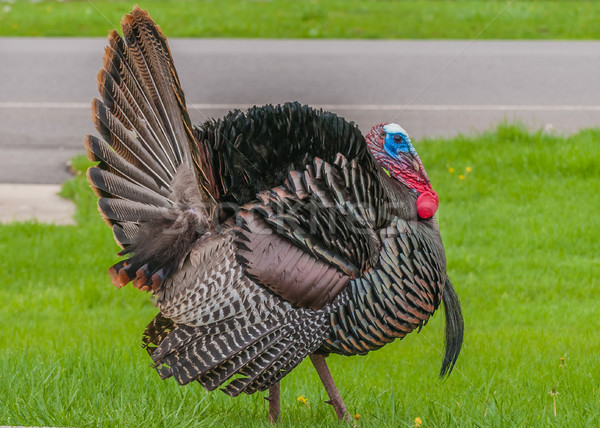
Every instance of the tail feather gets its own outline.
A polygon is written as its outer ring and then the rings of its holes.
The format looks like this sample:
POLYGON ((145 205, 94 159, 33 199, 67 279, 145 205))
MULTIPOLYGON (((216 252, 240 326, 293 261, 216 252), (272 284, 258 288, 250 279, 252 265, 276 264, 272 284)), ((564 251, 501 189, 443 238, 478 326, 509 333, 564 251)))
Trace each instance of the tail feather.
POLYGON ((107 108, 105 104, 95 99, 92 106, 93 112, 93 118, 96 128, 113 149, 127 162, 133 165, 160 183, 160 184, 168 189, 173 178, 173 173, 167 169, 161 167, 141 144, 137 138, 136 133, 128 130, 115 117, 107 108))
POLYGON ((165 197, 153 191, 121 177, 109 171, 105 171, 100 168, 94 167, 90 167, 87 172, 88 179, 93 185, 93 189, 100 192, 96 194, 100 197, 115 196, 130 201, 148 204, 166 208, 170 208, 171 205, 165 197))
POLYGON ((126 161, 104 141, 88 134, 85 142, 88 153, 88 157, 91 161, 100 162, 98 167, 121 177, 126 178, 133 183, 137 184, 164 196, 165 198, 169 196, 169 190, 158 185, 156 181, 142 171, 126 161))
MULTIPOLYGON (((157 141, 168 142, 162 121, 163 115, 158 112, 152 93, 158 93, 154 88, 154 80, 160 81, 164 79, 169 79, 170 75, 151 74, 144 56, 146 53, 141 50, 135 34, 128 20, 135 21, 134 13, 138 12, 136 7, 131 15, 123 17, 122 27, 125 39, 130 39, 126 42, 114 30, 109 33, 109 41, 110 47, 105 50, 104 68, 116 79, 124 93, 128 95, 128 99, 137 111, 148 123, 150 132, 156 137, 157 141)), ((163 147, 166 154, 175 152, 167 148, 168 144, 163 147)))
POLYGON ((169 168, 173 171, 176 167, 175 160, 168 155, 173 151, 164 146, 171 144, 164 137, 160 120, 143 88, 139 81, 140 77, 129 49, 114 30, 109 36, 109 41, 114 48, 107 47, 105 52, 104 69, 113 79, 123 95, 124 100, 118 96, 114 96, 116 89, 106 85, 102 86, 102 74, 99 74, 99 88, 102 95, 112 107, 119 107, 123 111, 135 112, 133 116, 127 115, 127 121, 139 132, 147 147, 152 147, 154 153, 162 153, 168 160, 169 168), (122 105, 113 103, 118 99, 128 102, 122 105), (102 91, 103 87, 109 91, 102 91))
POLYGON ((165 208, 158 207, 144 203, 128 201, 123 199, 109 198, 100 198, 98 201, 99 208, 103 216, 109 221, 144 222, 149 222, 158 217, 166 216, 168 212, 165 208))
POLYGON ((139 224, 132 222, 125 222, 123 221, 118 224, 113 224, 113 230, 114 238, 121 248, 132 245, 138 235, 139 231, 139 224))
POLYGON ((464 327, 464 322, 458 297, 449 279, 447 279, 444 289, 442 299, 445 308, 446 330, 446 336, 445 343, 446 349, 444 358, 440 373, 440 377, 444 377, 450 375, 455 365, 457 359, 460 353, 463 341, 464 327))
POLYGON ((165 127, 164 132, 173 143, 169 146, 177 163, 191 164, 191 156, 190 151, 176 143, 178 138, 185 136, 194 139, 190 120, 185 107, 185 99, 179 80, 166 39, 159 27, 154 23, 148 13, 136 7, 131 15, 127 15, 123 18, 122 25, 124 36, 128 44, 133 47, 132 52, 145 83, 145 87, 150 94, 165 127), (178 110, 182 110, 183 120, 175 120, 166 112, 178 110), (153 79, 158 74, 171 77, 169 79, 153 79))
POLYGON ((155 291, 190 252, 194 241, 204 233, 212 215, 214 200, 209 190, 212 171, 203 171, 191 154, 203 146, 195 138, 185 104, 185 99, 166 39, 147 13, 136 6, 122 21, 123 38, 114 30, 109 35, 109 45, 105 50, 103 68, 98 74, 98 88, 102 100, 95 99, 92 104, 93 120, 104 141, 88 135, 86 142, 89 158, 100 162, 88 171, 88 180, 99 198, 98 207, 106 222, 112 226, 115 239, 124 250, 119 255, 134 254, 125 262, 117 264, 110 269, 111 277, 118 287, 131 281, 140 288, 155 291))
POLYGON ((142 120, 147 121, 143 114, 135 103, 133 97, 127 98, 123 91, 131 93, 126 86, 120 87, 112 76, 106 70, 102 69, 97 76, 98 88, 106 106, 109 110, 128 130, 138 132, 138 137, 140 142, 149 153, 163 168, 175 173, 176 167, 174 160, 168 157, 166 152, 157 139, 151 128, 146 127, 142 120), (137 113, 134 109, 138 109, 137 113))

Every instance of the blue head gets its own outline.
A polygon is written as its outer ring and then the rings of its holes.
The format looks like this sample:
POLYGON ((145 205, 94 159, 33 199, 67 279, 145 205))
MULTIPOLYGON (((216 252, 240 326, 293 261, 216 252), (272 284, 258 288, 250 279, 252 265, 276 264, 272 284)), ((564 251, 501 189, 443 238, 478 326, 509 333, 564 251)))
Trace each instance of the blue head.
POLYGON ((398 124, 391 123, 382 127, 385 133, 384 149, 389 156, 393 158, 396 158, 400 152, 406 154, 416 155, 416 151, 412 145, 409 137, 405 130, 398 124))
POLYGON ((365 137, 367 144, 372 155, 386 173, 418 194, 416 202, 419 217, 426 219, 434 215, 438 206, 438 197, 431 187, 430 182, 420 159, 408 136, 407 132, 398 124, 390 123, 375 126, 365 137))

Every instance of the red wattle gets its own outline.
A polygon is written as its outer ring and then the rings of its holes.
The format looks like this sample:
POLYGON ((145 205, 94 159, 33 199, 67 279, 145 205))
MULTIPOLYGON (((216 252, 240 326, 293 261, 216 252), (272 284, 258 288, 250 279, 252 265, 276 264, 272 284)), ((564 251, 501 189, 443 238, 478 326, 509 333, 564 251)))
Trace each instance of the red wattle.
POLYGON ((418 216, 424 219, 427 219, 431 217, 436 213, 438 206, 438 198, 436 192, 428 193, 423 193, 418 197, 416 203, 418 216))

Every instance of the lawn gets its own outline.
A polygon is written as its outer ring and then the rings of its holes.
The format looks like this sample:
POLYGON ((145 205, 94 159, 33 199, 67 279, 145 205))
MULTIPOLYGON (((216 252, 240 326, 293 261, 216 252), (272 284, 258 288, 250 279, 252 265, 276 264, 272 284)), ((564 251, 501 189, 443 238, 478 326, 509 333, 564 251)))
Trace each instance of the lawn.
MULTIPOLYGON (((600 14, 600 1, 491 0, 407 0, 401 1, 379 0, 246 0, 193 1, 139 0, 140 6, 148 10, 170 37, 327 38, 390 38, 427 39, 431 38, 454 39, 596 39, 600 37, 600 28, 597 24, 597 18, 600 14)), ((131 10, 135 0, 28 1, 0 3, 0 36, 105 36, 108 28, 117 27, 123 15, 131 10)))
MULTIPOLYGON (((443 351, 443 314, 437 314, 420 334, 413 334, 365 357, 330 357, 330 367, 351 413, 360 415, 358 426, 412 427, 416 417, 422 419, 422 427, 475 426, 511 427, 600 426, 600 363, 598 338, 600 278, 600 217, 600 163, 598 159, 599 130, 586 130, 567 138, 526 131, 518 126, 500 125, 497 130, 473 137, 420 141, 415 143, 440 198, 439 221, 446 247, 449 272, 462 302, 466 325, 465 345, 453 374, 443 382, 437 378, 443 351)), ((156 312, 148 295, 127 287, 118 291, 110 284, 106 269, 115 261, 117 248, 109 231, 95 211, 93 196, 81 175, 65 185, 64 193, 78 201, 77 226, 54 226, 26 223, 0 226, 2 329, 0 340, 0 425, 169 427, 206 426, 267 426, 264 394, 231 398, 220 392, 206 393, 198 383, 180 388, 174 380, 161 381, 140 346, 141 332, 156 312)), ((327 397, 310 363, 305 362, 282 381, 282 426, 337 426, 333 409, 322 401, 327 397), (307 406, 298 400, 299 395, 308 399, 307 406)))

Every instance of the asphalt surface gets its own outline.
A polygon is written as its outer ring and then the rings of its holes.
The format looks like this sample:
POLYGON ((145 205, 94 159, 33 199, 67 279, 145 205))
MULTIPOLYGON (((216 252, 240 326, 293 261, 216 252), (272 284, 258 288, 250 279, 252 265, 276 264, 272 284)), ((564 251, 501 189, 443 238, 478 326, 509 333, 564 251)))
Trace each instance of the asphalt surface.
MULTIPOLYGON (((328 109, 356 122, 363 131, 380 122, 398 122, 416 139, 426 136, 450 136, 487 129, 502 120, 520 120, 534 128, 545 127, 568 133, 584 127, 600 126, 600 42, 503 41, 321 41, 203 40, 173 39, 170 44, 194 122, 223 115, 232 108, 295 100, 328 109)), ((89 111, 90 100, 96 95, 95 77, 102 61, 104 39, 64 39, 0 38, 0 183, 60 183, 68 177, 66 162, 75 154, 83 152, 83 136, 94 132, 89 111)))

